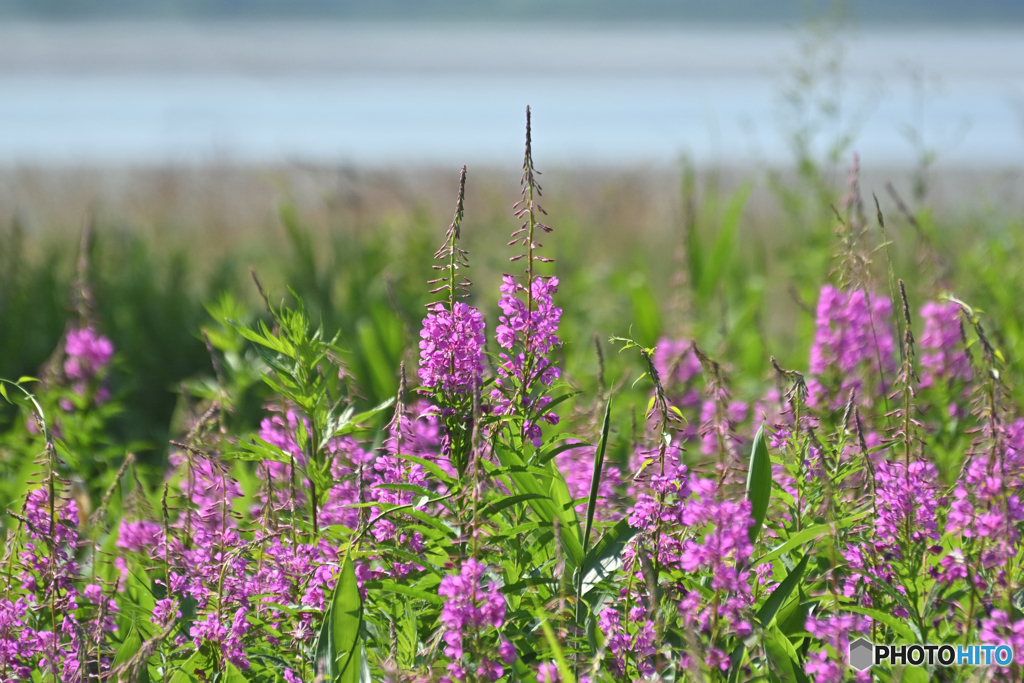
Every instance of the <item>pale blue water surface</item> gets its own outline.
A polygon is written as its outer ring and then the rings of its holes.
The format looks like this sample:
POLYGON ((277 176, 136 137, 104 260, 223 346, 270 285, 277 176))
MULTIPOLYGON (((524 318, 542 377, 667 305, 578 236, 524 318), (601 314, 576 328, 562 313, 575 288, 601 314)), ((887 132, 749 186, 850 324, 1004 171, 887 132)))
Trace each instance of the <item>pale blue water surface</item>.
POLYGON ((537 154, 548 164, 608 164, 671 163, 685 153, 699 161, 781 163, 791 158, 788 135, 809 121, 818 151, 847 131, 855 135, 854 149, 873 164, 912 164, 924 150, 935 149, 942 164, 1024 166, 1024 31, 1008 30, 868 32, 816 40, 803 30, 653 27, 310 25, 241 25, 92 24, 0 26, 0 164, 148 163, 222 161, 267 163, 290 161, 383 165, 408 164, 510 163, 521 155, 524 105, 533 106, 537 154), (796 108, 784 95, 795 89, 819 104, 796 108), (819 76, 815 87, 797 86, 800 69, 819 76), (830 71, 824 65, 830 57, 842 66, 830 71), (835 116, 820 110, 835 102, 835 116))

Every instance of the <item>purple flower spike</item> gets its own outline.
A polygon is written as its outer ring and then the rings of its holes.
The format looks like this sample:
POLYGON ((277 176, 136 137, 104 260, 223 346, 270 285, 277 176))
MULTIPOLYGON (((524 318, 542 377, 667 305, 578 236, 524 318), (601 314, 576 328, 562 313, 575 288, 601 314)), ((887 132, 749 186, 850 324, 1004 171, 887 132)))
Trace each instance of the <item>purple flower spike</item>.
POLYGON ((424 319, 421 332, 419 376, 425 387, 432 389, 439 387, 442 391, 465 394, 479 386, 484 368, 483 356, 485 323, 480 311, 462 302, 455 302, 451 311, 447 310, 442 303, 437 303, 424 319))
POLYGON ((930 302, 921 308, 921 314, 924 320, 924 329, 919 342, 921 350, 920 363, 922 368, 921 385, 925 387, 930 386, 937 380, 969 379, 971 375, 969 361, 964 350, 960 347, 961 339, 959 315, 959 307, 952 302, 942 303, 930 302))
POLYGON ((89 380, 107 366, 111 359, 114 351, 111 341, 98 333, 90 327, 70 331, 67 335, 65 343, 65 351, 68 357, 64 365, 65 374, 72 380, 89 380))

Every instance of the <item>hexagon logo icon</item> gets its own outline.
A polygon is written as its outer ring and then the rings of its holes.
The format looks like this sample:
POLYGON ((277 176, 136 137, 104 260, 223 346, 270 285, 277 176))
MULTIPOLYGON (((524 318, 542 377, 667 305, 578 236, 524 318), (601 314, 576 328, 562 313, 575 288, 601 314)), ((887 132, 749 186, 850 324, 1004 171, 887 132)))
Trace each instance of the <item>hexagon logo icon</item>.
POLYGON ((863 671, 869 668, 873 665, 873 652, 874 648, 871 642, 863 638, 859 638, 849 643, 849 665, 859 671, 863 671))

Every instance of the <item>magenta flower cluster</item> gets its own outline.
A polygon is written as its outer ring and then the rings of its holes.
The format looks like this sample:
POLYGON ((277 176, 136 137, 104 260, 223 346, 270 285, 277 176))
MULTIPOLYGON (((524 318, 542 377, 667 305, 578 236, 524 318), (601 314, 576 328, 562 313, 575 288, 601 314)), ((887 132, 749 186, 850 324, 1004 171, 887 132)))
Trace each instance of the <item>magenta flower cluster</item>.
POLYGON ((497 635, 497 631, 504 625, 506 614, 506 602, 496 582, 490 579, 485 586, 482 580, 486 571, 484 565, 472 558, 464 562, 459 573, 442 578, 438 591, 441 597, 446 598, 441 612, 440 621, 444 628, 445 653, 451 660, 447 668, 450 678, 441 680, 466 681, 467 667, 471 667, 477 679, 495 681, 504 674, 504 665, 510 664, 516 660, 517 654, 511 643, 497 635), (492 643, 497 639, 496 647, 480 652, 476 651, 483 636, 492 643), (490 653, 497 653, 497 659, 490 653))
POLYGON ((485 323, 480 311, 462 302, 455 302, 450 311, 441 303, 436 304, 424 319, 421 332, 419 377, 425 388, 465 394, 479 386, 484 368, 485 323))
POLYGON ((73 380, 91 380, 109 364, 114 352, 114 347, 110 340, 90 327, 83 327, 68 332, 65 341, 65 352, 67 356, 64 365, 64 370, 67 377, 73 380))
POLYGON ((509 395, 517 385, 522 403, 534 418, 526 420, 525 435, 539 446, 541 431, 537 418, 552 424, 558 424, 558 415, 542 412, 550 400, 549 396, 530 400, 529 395, 535 385, 549 386, 560 377, 561 371, 547 355, 560 344, 557 333, 562 311, 553 301, 559 282, 556 277, 534 277, 528 297, 524 298, 527 288, 511 276, 505 274, 501 287, 502 296, 499 303, 502 313, 496 331, 496 340, 503 351, 499 353, 498 377, 494 380, 497 388, 492 393, 495 414, 507 414, 514 409, 509 395))
POLYGON ((841 379, 840 387, 831 394, 831 401, 844 402, 851 389, 862 389, 865 374, 876 378, 881 390, 885 392, 892 381, 891 374, 894 369, 895 345, 889 322, 893 310, 892 303, 887 297, 861 289, 844 292, 827 284, 821 291, 816 311, 816 330, 810 357, 810 371, 815 377, 808 381, 811 406, 829 401, 829 386, 823 385, 821 376, 830 371, 835 372, 841 379))
POLYGON ((924 323, 919 342, 922 351, 920 355, 921 375, 921 387, 928 387, 937 381, 969 380, 971 375, 969 361, 961 343, 960 310, 957 304, 950 302, 943 303, 929 302, 920 311, 924 323))

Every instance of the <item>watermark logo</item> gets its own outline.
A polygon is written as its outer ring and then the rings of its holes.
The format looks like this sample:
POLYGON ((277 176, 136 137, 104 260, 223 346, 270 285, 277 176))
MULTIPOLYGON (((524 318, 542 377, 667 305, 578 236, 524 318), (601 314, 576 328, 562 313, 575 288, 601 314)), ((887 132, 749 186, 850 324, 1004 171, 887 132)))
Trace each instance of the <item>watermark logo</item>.
POLYGON ((849 665, 860 672, 877 665, 936 665, 944 667, 955 666, 1009 666, 1014 660, 1014 651, 1009 645, 976 645, 926 644, 898 645, 874 644, 863 638, 859 638, 849 643, 849 665))

